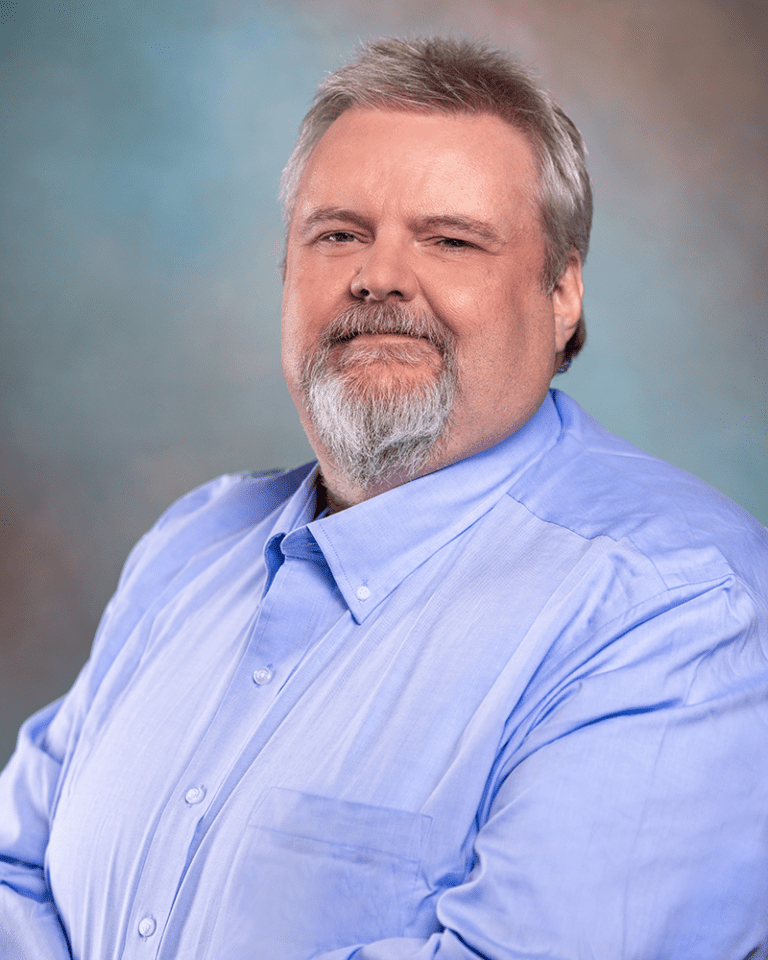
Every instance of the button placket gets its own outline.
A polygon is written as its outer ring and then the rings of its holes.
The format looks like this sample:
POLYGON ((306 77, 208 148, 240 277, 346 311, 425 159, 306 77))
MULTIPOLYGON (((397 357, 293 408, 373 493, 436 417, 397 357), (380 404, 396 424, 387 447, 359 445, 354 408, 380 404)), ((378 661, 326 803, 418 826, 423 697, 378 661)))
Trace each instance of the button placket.
MULTIPOLYGON (((175 891, 189 870, 199 869, 190 853, 197 850, 207 834, 212 820, 229 801, 234 788, 228 765, 234 750, 239 757, 243 748, 250 757, 266 739, 261 722, 266 710, 287 712, 281 705, 279 687, 301 661, 307 646, 318 631, 316 624, 317 609, 326 596, 317 597, 323 584, 307 564, 287 563, 280 567, 245 640, 240 667, 234 673, 214 722, 210 725, 175 788, 175 803, 167 805, 157 832, 137 896, 133 924, 136 959, 159 945, 152 935, 136 939, 138 923, 152 915, 157 919, 157 935, 166 929, 175 931, 178 921, 174 915, 175 891), (179 881, 170 875, 172 868, 164 849, 171 845, 179 881)), ((339 594, 338 615, 342 616, 342 601, 339 594)))
POLYGON ((176 780, 174 801, 165 807, 146 858, 132 912, 133 960, 159 947, 166 924, 175 931, 174 906, 177 891, 189 868, 189 850, 196 850, 210 828, 210 809, 216 813, 227 803, 233 788, 227 777, 233 750, 238 756, 244 743, 250 752, 260 738, 260 723, 263 711, 274 707, 279 685, 302 658, 318 601, 316 577, 301 577, 303 564, 283 564, 253 621, 249 625, 242 652, 244 671, 235 670, 219 711, 191 756, 185 772, 176 780), (302 642, 293 642, 297 631, 302 642))

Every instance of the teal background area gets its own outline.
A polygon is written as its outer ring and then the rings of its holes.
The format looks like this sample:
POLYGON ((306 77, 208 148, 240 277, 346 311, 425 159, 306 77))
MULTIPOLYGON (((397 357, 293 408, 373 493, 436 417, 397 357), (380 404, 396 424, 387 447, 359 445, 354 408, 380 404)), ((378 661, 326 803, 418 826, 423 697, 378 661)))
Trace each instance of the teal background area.
POLYGON ((353 0, 116 0, 82 3, 0 2, 0 128, 2 217, 0 375, 0 763, 9 755, 21 719, 68 688, 87 656, 95 627, 130 547, 166 506, 187 489, 223 472, 295 465, 312 457, 283 383, 279 363, 281 225, 276 195, 279 174, 318 80, 348 57, 358 40, 389 34, 439 33, 490 38, 533 66, 585 133, 598 201, 593 244, 586 271, 589 343, 571 372, 556 381, 611 430, 708 480, 767 524, 766 235, 768 208, 768 28, 765 5, 738 0, 388 0, 376 3, 353 0))

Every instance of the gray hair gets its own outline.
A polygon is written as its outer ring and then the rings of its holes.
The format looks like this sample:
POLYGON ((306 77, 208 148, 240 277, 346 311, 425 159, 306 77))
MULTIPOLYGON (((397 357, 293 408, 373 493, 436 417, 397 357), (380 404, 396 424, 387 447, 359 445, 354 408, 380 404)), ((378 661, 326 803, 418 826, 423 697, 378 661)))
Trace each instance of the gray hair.
MULTIPOLYGON (((578 129, 530 73, 501 51, 478 42, 431 38, 404 40, 390 37, 364 45, 356 59, 327 76, 319 87, 312 106, 301 125, 298 141, 283 172, 280 191, 286 230, 290 225, 301 179, 311 153, 333 122, 344 112, 354 107, 449 113, 488 113, 506 121, 526 134, 537 159, 539 176, 537 200, 547 249, 541 285, 551 295, 575 251, 583 264, 587 255, 592 216, 592 194, 583 139, 578 129)), ((587 338, 583 313, 565 349, 565 358, 558 372, 564 372, 587 338)))

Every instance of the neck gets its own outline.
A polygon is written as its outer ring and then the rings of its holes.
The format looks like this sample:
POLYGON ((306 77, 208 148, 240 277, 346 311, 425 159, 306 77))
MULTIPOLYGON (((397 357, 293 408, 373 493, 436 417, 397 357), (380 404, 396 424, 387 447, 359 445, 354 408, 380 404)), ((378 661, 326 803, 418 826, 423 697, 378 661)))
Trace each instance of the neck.
POLYGON ((435 469, 435 467, 429 466, 416 474, 393 474, 369 486, 362 487, 348 481, 331 467, 321 461, 320 466, 320 474, 317 485, 317 514, 327 507, 328 513, 332 514, 377 496, 435 469))
POLYGON ((325 483, 322 473, 320 473, 317 479, 316 486, 316 500, 315 519, 327 509, 329 515, 341 511, 352 504, 340 501, 331 493, 325 483))

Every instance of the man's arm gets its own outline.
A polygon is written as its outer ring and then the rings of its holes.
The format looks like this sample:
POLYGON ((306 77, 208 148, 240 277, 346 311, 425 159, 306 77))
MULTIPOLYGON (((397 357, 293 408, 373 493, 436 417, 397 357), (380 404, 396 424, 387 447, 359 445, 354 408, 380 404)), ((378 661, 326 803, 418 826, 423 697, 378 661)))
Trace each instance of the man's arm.
POLYGON ((130 677, 142 652, 127 642, 147 608, 184 568, 194 550, 226 538, 230 531, 262 518, 301 482, 301 470, 265 481, 245 475, 219 478, 194 490, 173 504, 133 549, 122 571, 118 588, 103 615, 90 658, 67 696, 34 715, 22 727, 16 752, 0 775, 0 960, 56 960, 71 957, 65 930, 72 918, 59 916, 55 901, 56 877, 50 883, 46 871, 46 853, 55 819, 57 801, 86 718, 98 725, 98 718, 88 714, 99 695, 101 710, 109 710, 110 700, 102 686, 105 676, 130 677))
POLYGON ((0 956, 7 960, 68 960, 72 955, 45 876, 44 861, 48 839, 49 819, 62 764, 46 747, 46 733, 60 706, 58 701, 31 717, 21 729, 16 752, 0 777, 0 934, 0 956))
POLYGON ((133 549, 124 567, 117 592, 104 611, 89 659, 68 694, 30 717, 21 728, 16 749, 5 769, 0 774, 0 957, 4 960, 61 960, 71 957, 69 945, 46 874, 45 859, 64 767, 77 741, 82 722, 104 675, 108 671, 139 613, 131 604, 120 601, 120 589, 131 577, 151 542, 147 534, 133 549))

